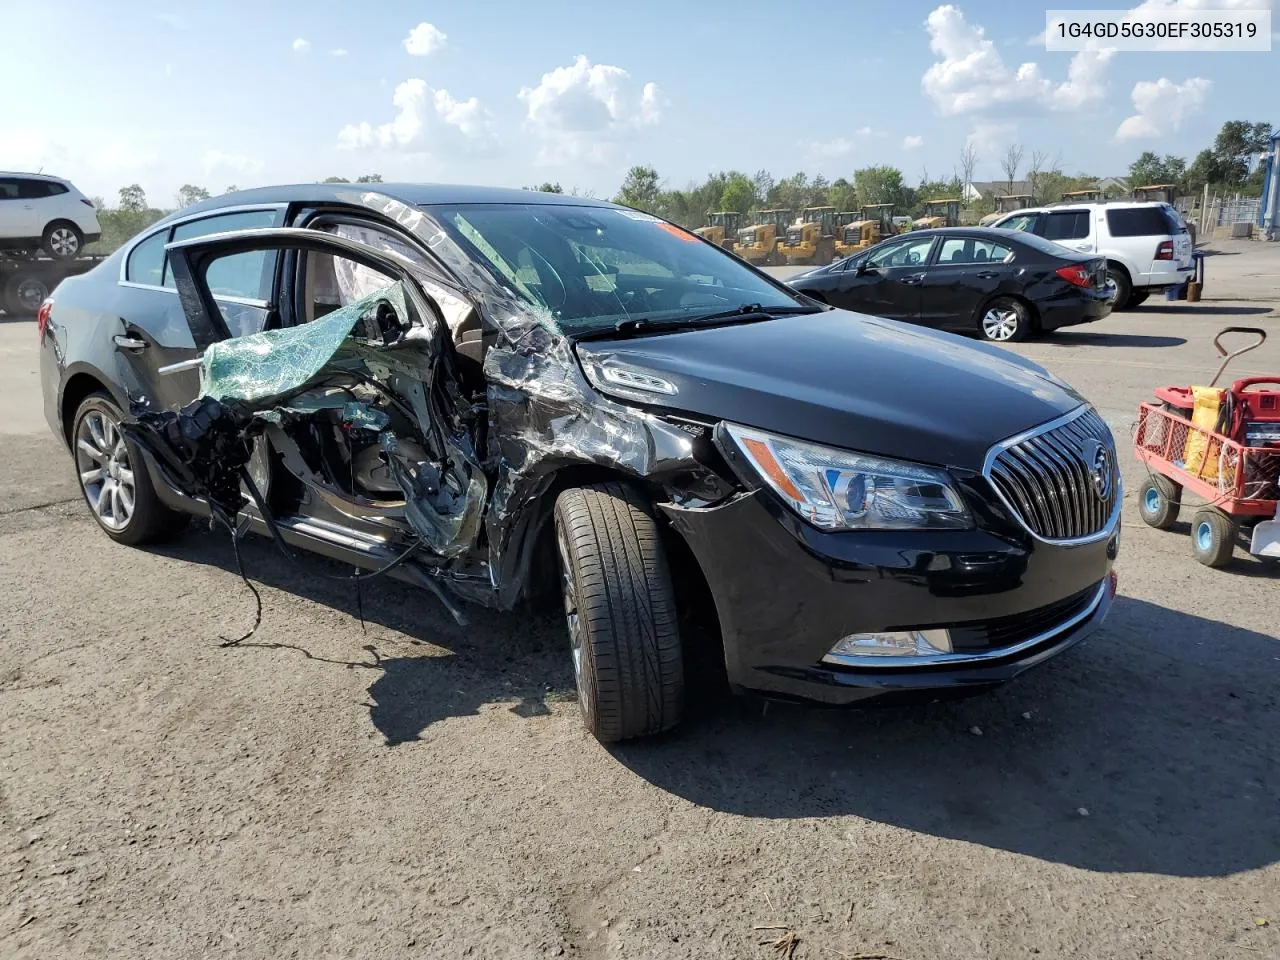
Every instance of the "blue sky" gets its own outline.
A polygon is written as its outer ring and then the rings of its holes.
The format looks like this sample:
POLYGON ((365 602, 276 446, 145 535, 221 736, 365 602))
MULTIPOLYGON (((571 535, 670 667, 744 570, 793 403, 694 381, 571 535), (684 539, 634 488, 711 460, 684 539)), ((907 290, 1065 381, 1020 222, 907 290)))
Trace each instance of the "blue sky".
MULTIPOLYGON (((112 197, 124 183, 139 181, 157 204, 168 204, 180 183, 193 182, 211 189, 377 172, 386 178, 524 185, 548 179, 611 196, 629 164, 650 163, 673 187, 725 168, 850 175, 857 166, 885 163, 902 167, 909 180, 950 174, 966 141, 978 149, 977 179, 999 179, 999 157, 1011 141, 1060 159, 1066 171, 1120 175, 1142 149, 1193 156, 1228 118, 1279 123, 1280 53, 1048 53, 1032 39, 1044 28, 1044 7, 1002 0, 968 0, 948 6, 904 0, 793 7, 754 0, 650 0, 642 5, 482 0, 454 4, 368 0, 364 3, 288 0, 159 3, 152 0, 61 0, 56 18, 39 4, 4 0, 5 55, 0 60, 0 169, 43 169, 70 177, 87 193, 112 197)), ((1270 0, 1147 0, 1163 6, 1271 6, 1270 0)))

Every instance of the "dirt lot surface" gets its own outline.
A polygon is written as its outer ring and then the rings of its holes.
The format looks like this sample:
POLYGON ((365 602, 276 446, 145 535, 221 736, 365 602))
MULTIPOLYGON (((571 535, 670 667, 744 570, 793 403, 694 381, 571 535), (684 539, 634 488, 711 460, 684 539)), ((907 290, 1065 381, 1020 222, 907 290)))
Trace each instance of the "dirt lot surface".
MULTIPOLYGON (((1193 562, 1187 533, 1146 529, 1132 504, 1140 472, 1129 454, 1120 594, 1106 627, 1090 641, 993 695, 940 706, 838 712, 736 701, 697 704, 689 723, 665 738, 607 750, 585 736, 577 715, 566 638, 558 620, 474 612, 471 629, 458 629, 431 597, 391 582, 366 588, 362 630, 354 591, 316 581, 320 559, 290 568, 259 540, 244 549, 249 573, 263 585, 264 625, 243 648, 220 649, 218 639, 245 631, 254 613, 224 537, 195 531, 166 549, 136 550, 114 545, 92 523, 74 487, 70 461, 40 417, 34 323, 0 320, 0 857, 0 955, 4 960, 97 957, 767 958, 787 955, 760 942, 799 937, 795 958, 1208 958, 1280 956, 1280 597, 1276 574, 1240 552, 1231 568, 1214 572, 1193 562)), ((1017 348, 1075 384, 1100 407, 1125 447, 1136 404, 1158 383, 1203 381, 1214 366, 1209 338, 1227 322, 1268 326, 1277 336, 1234 371, 1280 372, 1280 324, 1266 303, 1152 303, 1140 310, 1017 348)))

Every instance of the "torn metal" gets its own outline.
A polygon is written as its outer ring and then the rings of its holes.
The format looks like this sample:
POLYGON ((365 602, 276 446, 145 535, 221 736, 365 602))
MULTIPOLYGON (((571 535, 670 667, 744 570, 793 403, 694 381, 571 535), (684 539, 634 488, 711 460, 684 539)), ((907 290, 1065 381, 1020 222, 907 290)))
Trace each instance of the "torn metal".
MULTIPOLYGON (((416 538, 424 547, 411 565, 466 599, 508 609, 525 594, 538 536, 548 519, 557 472, 567 467, 603 467, 671 491, 701 489, 708 499, 724 493, 722 483, 707 465, 708 431, 610 400, 594 390, 552 314, 529 305, 478 266, 427 213, 379 194, 354 192, 348 199, 413 233, 436 261, 382 246, 379 252, 405 260, 409 280, 394 283, 306 324, 215 342, 204 351, 201 399, 177 412, 138 409, 130 430, 186 493, 214 500, 232 515, 246 504, 238 473, 264 445, 336 521, 381 536, 398 530, 402 543, 416 538), (484 333, 483 382, 468 382, 442 338, 478 324, 484 333)), ((367 291, 369 276, 352 274, 348 284, 367 291)), ((375 241, 348 233, 347 241, 375 241)))

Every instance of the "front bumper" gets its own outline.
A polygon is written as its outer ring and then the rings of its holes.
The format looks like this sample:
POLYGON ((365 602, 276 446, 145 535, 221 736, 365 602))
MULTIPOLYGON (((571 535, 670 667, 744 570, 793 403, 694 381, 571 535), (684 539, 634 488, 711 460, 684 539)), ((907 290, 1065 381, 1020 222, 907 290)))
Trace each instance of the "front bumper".
POLYGON ((764 491, 757 490, 711 508, 662 507, 696 556, 717 606, 729 681, 738 689, 784 698, 844 705, 872 698, 928 698, 972 692, 1005 682, 1067 649, 1093 631, 1104 620, 1116 590, 1111 567, 1118 549, 1119 523, 1099 540, 1067 546, 1037 541, 1023 530, 899 531, 823 533, 804 524, 764 491), (887 657, 874 667, 823 663, 823 657, 840 638, 853 633, 943 627, 969 639, 961 653, 928 665, 904 666, 887 657))

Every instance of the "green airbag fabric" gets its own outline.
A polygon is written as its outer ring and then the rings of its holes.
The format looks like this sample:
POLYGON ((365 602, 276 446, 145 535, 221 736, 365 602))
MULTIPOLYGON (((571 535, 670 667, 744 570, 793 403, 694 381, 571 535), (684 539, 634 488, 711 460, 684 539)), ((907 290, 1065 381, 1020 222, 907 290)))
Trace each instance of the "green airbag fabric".
POLYGON ((380 300, 388 300, 402 318, 409 316, 402 284, 397 282, 311 322, 283 329, 266 331, 213 343, 204 351, 201 369, 202 395, 221 401, 234 399, 253 405, 261 405, 301 388, 318 375, 342 347, 360 318, 380 300))

